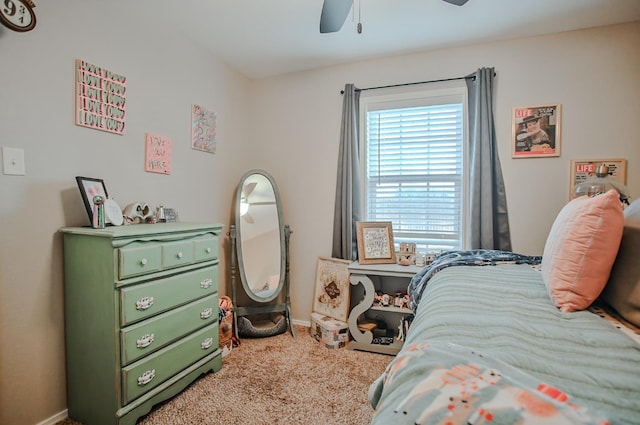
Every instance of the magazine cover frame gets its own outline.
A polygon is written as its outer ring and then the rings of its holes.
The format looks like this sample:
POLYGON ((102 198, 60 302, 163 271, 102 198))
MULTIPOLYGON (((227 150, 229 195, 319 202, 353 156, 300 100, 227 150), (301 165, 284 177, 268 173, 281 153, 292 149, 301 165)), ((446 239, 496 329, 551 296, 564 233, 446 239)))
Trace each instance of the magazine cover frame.
POLYGON ((569 190, 568 195, 570 201, 573 197, 573 194, 575 187, 593 175, 597 166, 604 164, 608 166, 610 170, 609 177, 625 186, 627 185, 627 160, 623 158, 615 158, 613 159, 574 159, 570 161, 570 171, 569 190))
POLYGON ((511 118, 512 133, 511 142, 512 158, 529 158, 552 157, 559 157, 561 153, 561 146, 562 108, 560 103, 550 103, 549 104, 530 106, 518 106, 513 108, 511 118))

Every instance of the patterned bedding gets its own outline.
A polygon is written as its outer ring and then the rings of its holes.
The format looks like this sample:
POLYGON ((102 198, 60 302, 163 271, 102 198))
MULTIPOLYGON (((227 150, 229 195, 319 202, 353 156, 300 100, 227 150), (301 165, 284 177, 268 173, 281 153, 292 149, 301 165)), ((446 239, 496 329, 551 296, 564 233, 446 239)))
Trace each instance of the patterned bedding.
POLYGON ((370 387, 369 399, 375 410, 373 424, 623 424, 640 424, 640 345, 627 332, 623 332, 609 320, 589 311, 562 313, 550 301, 540 273, 536 268, 540 258, 519 256, 508 258, 501 252, 491 253, 474 251, 443 260, 416 275, 410 286, 420 302, 403 348, 387 369, 370 387), (490 267, 469 267, 464 261, 490 267))

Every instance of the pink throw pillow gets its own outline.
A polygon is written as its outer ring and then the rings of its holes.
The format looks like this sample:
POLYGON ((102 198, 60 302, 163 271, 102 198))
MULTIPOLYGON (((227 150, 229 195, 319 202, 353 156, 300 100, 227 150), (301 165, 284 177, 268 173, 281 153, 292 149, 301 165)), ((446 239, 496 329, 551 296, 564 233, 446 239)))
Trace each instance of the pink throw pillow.
POLYGON ((554 304, 563 312, 571 312, 585 309, 599 296, 607 282, 620 245, 624 223, 623 210, 618 193, 613 189, 606 193, 592 197, 583 196, 572 200, 560 211, 553 224, 544 248, 542 263, 542 276, 554 304))

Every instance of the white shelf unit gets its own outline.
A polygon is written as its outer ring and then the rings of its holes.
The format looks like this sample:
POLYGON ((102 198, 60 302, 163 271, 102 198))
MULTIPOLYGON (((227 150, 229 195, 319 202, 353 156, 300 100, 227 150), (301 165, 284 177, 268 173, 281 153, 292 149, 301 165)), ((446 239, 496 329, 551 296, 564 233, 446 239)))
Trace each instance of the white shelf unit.
POLYGON ((413 266, 404 266, 393 264, 362 265, 358 262, 354 262, 349 265, 352 307, 348 319, 349 331, 353 339, 348 345, 349 349, 368 351, 393 355, 397 354, 404 342, 397 340, 397 329, 402 317, 414 313, 411 309, 392 306, 385 306, 373 305, 374 296, 377 289, 384 293, 393 294, 398 290, 405 292, 411 279, 423 267, 413 266), (361 331, 358 327, 359 320, 363 315, 369 319, 383 319, 388 328, 394 329, 395 338, 393 343, 387 344, 373 344, 373 333, 369 331, 361 331))

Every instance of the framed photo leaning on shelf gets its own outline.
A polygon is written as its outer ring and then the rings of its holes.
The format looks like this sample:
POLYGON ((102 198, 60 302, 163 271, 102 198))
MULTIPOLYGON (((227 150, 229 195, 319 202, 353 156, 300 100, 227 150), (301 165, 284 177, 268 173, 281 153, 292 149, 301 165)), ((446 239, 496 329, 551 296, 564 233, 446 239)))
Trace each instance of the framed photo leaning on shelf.
POLYGON ((396 262, 395 250, 393 237, 392 222, 356 222, 358 253, 359 264, 392 264, 396 262))
POLYGON ((333 318, 346 323, 349 311, 350 291, 349 272, 348 267, 351 261, 341 259, 322 257, 318 257, 314 294, 313 311, 333 318))

